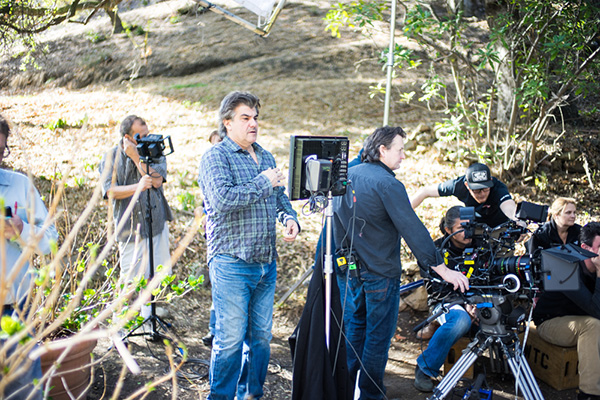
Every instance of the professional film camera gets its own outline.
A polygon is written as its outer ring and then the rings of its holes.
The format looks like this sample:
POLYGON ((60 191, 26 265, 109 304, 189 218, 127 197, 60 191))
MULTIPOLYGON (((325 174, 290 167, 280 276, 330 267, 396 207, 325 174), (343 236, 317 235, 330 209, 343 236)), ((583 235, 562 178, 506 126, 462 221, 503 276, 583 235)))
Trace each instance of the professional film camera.
POLYGON ((156 159, 170 154, 174 152, 172 142, 170 136, 164 137, 164 139, 162 135, 154 134, 150 134, 144 137, 140 137, 138 133, 134 137, 137 143, 137 149, 140 157, 150 159, 156 159), (167 147, 165 143, 167 141, 169 152, 164 154, 164 151, 167 147))
POLYGON ((525 222, 541 223, 547 219, 547 207, 525 202, 521 202, 517 209, 517 217, 520 221, 509 221, 493 229, 484 224, 475 222, 475 216, 473 207, 462 208, 460 219, 468 221, 463 224, 465 237, 472 239, 471 248, 466 248, 458 262, 459 266, 469 279, 470 287, 462 299, 443 305, 440 310, 414 329, 418 330, 457 304, 470 304, 476 307, 479 324, 479 331, 475 339, 435 389, 431 399, 444 399, 467 370, 487 348, 492 353, 500 353, 500 358, 505 360, 515 378, 518 389, 522 392, 525 399, 544 399, 520 347, 518 334, 528 327, 527 309, 531 310, 534 299, 542 291, 565 290, 577 290, 579 286, 579 262, 597 255, 569 244, 524 255, 514 255, 516 244, 521 237, 529 232, 525 222))
MULTIPOLYGON (((163 135, 151 134, 141 138, 138 133, 134 137, 137 144, 138 155, 143 159, 146 167, 146 174, 150 176, 150 163, 174 152, 172 141, 170 136, 163 138, 163 135), (167 147, 164 142, 168 143, 169 153, 163 152, 167 147)), ((136 336, 150 336, 153 341, 168 339, 172 339, 160 332, 161 330, 166 332, 170 325, 157 316, 156 311, 156 304, 154 301, 154 294, 151 294, 150 300, 151 306, 151 315, 128 332, 125 338, 136 336), (143 327, 146 322, 150 322, 151 328, 149 332, 143 329, 142 332, 136 333, 139 328, 143 327)), ((151 190, 146 190, 146 213, 145 217, 147 233, 148 252, 149 274, 148 280, 152 280, 155 274, 154 261, 154 246, 152 224, 152 215, 151 190)))

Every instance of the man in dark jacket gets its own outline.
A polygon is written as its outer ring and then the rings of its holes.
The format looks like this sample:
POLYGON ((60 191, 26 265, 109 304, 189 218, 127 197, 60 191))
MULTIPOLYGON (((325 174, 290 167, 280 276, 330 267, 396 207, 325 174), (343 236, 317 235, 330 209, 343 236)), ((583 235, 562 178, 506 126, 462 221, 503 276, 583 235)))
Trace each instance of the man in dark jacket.
MULTIPOLYGON (((600 367, 600 256, 580 262, 579 267, 580 289, 576 291, 550 292, 543 292, 534 310, 533 318, 539 335, 545 340, 553 344, 565 347, 577 346, 579 362, 579 389, 578 400, 600 400, 600 375, 597 371, 600 367)), ((581 248, 598 254, 600 250, 600 222, 592 222, 582 227, 580 236, 581 248)))
POLYGON ((393 171, 398 169, 404 157, 404 139, 406 135, 400 127, 384 127, 378 129, 366 139, 362 156, 362 164, 349 169, 350 188, 345 195, 334 198, 334 235, 339 256, 348 261, 348 268, 338 262, 338 283, 340 289, 348 346, 348 365, 351 378, 355 379, 360 368, 359 386, 361 399, 382 399, 386 396, 383 380, 391 339, 395 331, 398 312, 401 269, 400 256, 400 239, 404 238, 417 259, 426 267, 431 268, 457 289, 464 291, 468 286, 468 279, 458 271, 448 269, 436 249, 427 230, 412 209, 403 184, 397 180, 393 171), (358 268, 353 268, 354 260, 358 262, 358 268))

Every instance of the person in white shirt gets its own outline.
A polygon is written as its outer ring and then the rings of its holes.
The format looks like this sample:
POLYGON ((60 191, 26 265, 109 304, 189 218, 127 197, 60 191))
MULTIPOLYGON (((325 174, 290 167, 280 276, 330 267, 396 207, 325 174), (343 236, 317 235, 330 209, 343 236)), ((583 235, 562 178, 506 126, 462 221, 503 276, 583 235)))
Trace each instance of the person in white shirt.
MULTIPOLYGON (((0 303, 2 307, 2 316, 23 317, 27 314, 27 298, 31 289, 32 273, 29 261, 34 252, 45 254, 50 253, 52 243, 57 241, 58 234, 53 224, 43 227, 48 217, 48 212, 38 192, 26 175, 5 169, 0 169, 0 200, 4 221, 0 225, 0 239, 3 243, 0 249, 0 303)), ((0 369, 0 380, 13 379, 4 389, 4 393, 0 393, 0 397, 14 398, 42 399, 42 392, 38 391, 27 398, 31 392, 35 381, 42 378, 40 360, 36 359, 22 374, 10 373, 11 365, 3 365, 0 369)), ((10 128, 5 118, 0 115, 0 165, 4 158, 10 154, 8 143, 10 128)), ((16 346, 3 350, 5 341, 0 338, 0 349, 7 352, 6 357, 0 364, 8 363, 9 356, 15 351, 16 346)))

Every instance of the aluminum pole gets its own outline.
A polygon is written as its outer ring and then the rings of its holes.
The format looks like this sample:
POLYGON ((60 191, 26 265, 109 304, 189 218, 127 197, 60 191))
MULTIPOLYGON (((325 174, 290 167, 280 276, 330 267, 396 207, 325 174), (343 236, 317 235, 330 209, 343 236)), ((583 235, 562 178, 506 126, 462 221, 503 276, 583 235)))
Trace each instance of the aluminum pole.
POLYGON ((387 77, 385 97, 384 114, 383 122, 383 126, 387 126, 389 123, 389 113, 391 93, 394 58, 395 36, 396 12, 396 0, 392 0, 391 3, 390 32, 390 40, 387 58, 387 77))

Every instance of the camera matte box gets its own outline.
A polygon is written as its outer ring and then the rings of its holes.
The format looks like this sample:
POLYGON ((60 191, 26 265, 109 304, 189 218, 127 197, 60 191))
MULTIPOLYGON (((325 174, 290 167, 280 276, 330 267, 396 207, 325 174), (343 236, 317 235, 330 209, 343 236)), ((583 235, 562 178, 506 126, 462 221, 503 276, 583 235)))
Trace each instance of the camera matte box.
POLYGON ((543 282, 544 289, 548 291, 569 291, 578 290, 580 281, 579 276, 579 262, 597 256, 596 254, 571 244, 565 245, 548 249, 542 251, 541 255, 542 259, 542 267, 544 275, 543 282))

